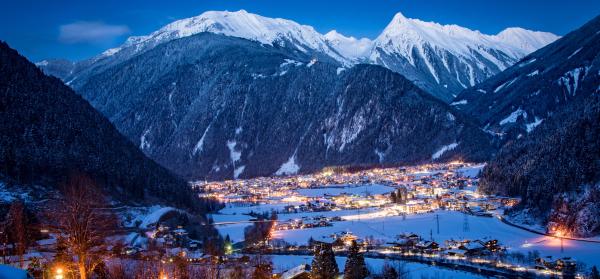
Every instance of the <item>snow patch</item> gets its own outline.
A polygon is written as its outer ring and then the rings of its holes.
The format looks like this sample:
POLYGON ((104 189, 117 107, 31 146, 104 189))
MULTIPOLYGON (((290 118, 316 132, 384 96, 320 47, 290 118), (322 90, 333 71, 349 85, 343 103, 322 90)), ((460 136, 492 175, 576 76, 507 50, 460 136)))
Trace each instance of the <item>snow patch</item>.
POLYGON ((174 211, 181 212, 181 211, 175 208, 171 207, 152 206, 150 209, 150 213, 146 215, 141 218, 142 221, 140 225, 140 228, 149 228, 149 227, 158 223, 161 217, 167 213, 174 211))
POLYGON ((42 66, 46 66, 50 63, 46 60, 41 60, 43 61, 37 62, 34 64, 39 67, 42 66))
POLYGON ((382 163, 384 161, 385 157, 385 153, 381 151, 380 151, 377 149, 374 150, 375 153, 378 157, 379 163, 382 163))
POLYGON ((447 115, 447 119, 450 121, 455 121, 456 119, 456 118, 452 113, 448 112, 447 115))
POLYGON ((150 131, 150 129, 146 129, 140 138, 140 144, 139 148, 142 150, 147 149, 145 148, 150 148, 150 144, 147 140, 146 138, 150 131))
POLYGON ((527 124, 526 125, 526 129, 528 133, 532 132, 536 127, 542 123, 543 119, 539 119, 538 117, 535 117, 535 121, 531 123, 527 124))
POLYGON ((340 136, 342 143, 338 150, 341 152, 344 150, 346 144, 350 143, 357 138, 359 134, 365 127, 367 121, 365 117, 365 112, 366 111, 362 110, 353 116, 349 126, 345 126, 342 131, 340 136))
POLYGON ((477 89, 478 92, 485 94, 487 93, 487 91, 483 89, 477 89))
POLYGON ((526 75, 529 77, 535 76, 539 74, 539 70, 536 70, 532 72, 526 75))
POLYGON ((582 47, 580 47, 580 48, 573 52, 567 59, 569 59, 576 55, 578 53, 582 50, 582 47))
POLYGON ((522 62, 518 64, 519 67, 523 67, 532 63, 536 61, 538 59, 534 58, 532 59, 530 59, 522 62))
POLYGON ((575 95, 578 88, 578 84, 580 79, 580 76, 582 72, 587 72, 587 68, 580 67, 567 72, 561 77, 557 80, 557 83, 562 86, 565 86, 569 94, 575 95))
POLYGON ((514 123, 516 122, 518 117, 522 115, 526 118, 527 117, 527 113, 523 110, 519 108, 513 112, 508 116, 504 119, 499 122, 500 125, 504 125, 510 123, 514 123))
POLYGON ((458 143, 455 142, 448 145, 446 145, 442 147, 431 156, 432 160, 435 160, 440 158, 445 152, 450 151, 454 149, 458 146, 458 143))
POLYGON ((228 141, 227 142, 227 146, 230 152, 230 156, 231 162, 235 164, 235 162, 239 161, 241 158, 242 151, 237 151, 235 150, 237 143, 235 140, 230 140, 228 141))
POLYGON ((284 163, 280 166, 280 168, 276 171, 275 175, 279 176, 284 175, 292 175, 297 174, 300 168, 300 167, 296 162, 296 154, 294 154, 284 163))
POLYGON ((243 165, 241 166, 240 166, 234 169, 234 179, 238 179, 238 178, 243 172, 245 170, 245 166, 243 165))
POLYGON ((195 155, 203 150, 203 146, 207 133, 211 127, 212 126, 212 122, 211 122, 204 131, 202 136, 195 146, 192 153, 195 155))
POLYGON ((339 75, 344 71, 347 69, 346 68, 340 67, 339 68, 338 67, 336 71, 338 76, 339 75))
POLYGON ((300 66, 304 64, 303 63, 292 59, 284 59, 284 61, 281 65, 280 63, 280 67, 284 67, 290 65, 296 66, 300 66))
POLYGON ((505 88, 506 87, 508 87, 514 83, 518 78, 517 76, 516 78, 515 78, 511 80, 507 81, 499 86, 494 90, 494 93, 496 93, 505 88))
POLYGON ((454 106, 461 105, 465 105, 469 102, 465 99, 462 100, 453 102, 449 105, 454 106))

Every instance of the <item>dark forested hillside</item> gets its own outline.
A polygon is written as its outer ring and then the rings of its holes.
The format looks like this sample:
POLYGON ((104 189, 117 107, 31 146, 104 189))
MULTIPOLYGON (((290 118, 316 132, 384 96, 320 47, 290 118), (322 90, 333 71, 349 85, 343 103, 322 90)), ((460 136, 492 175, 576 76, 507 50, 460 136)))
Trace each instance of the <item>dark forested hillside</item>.
POLYGON ((0 174, 7 180, 19 185, 33 184, 55 186, 60 184, 72 172, 84 172, 91 176, 105 188, 115 201, 131 202, 160 202, 189 207, 193 206, 193 196, 185 181, 176 177, 153 161, 149 159, 115 129, 112 124, 82 98, 56 78, 46 76, 34 65, 4 43, 0 41, 0 174))
POLYGON ((453 103, 455 107, 479 120, 481 124, 491 133, 502 136, 505 141, 514 139, 525 135, 557 111, 581 95, 587 96, 596 92, 600 79, 600 15, 587 23, 551 44, 525 57, 518 63, 484 82, 464 91, 456 97, 453 103))
POLYGON ((74 84, 78 92, 112 121, 119 130, 133 141, 149 156, 173 171, 189 178, 226 179, 314 171, 328 165, 348 165, 414 163, 456 158, 484 160, 491 152, 487 135, 445 104, 431 97, 402 76, 380 66, 362 64, 347 69, 329 60, 319 60, 307 54, 280 47, 264 45, 247 40, 208 33, 200 34, 168 42, 115 65, 97 69, 74 84))
POLYGON ((484 192, 523 197, 523 201, 518 210, 526 210, 533 217, 552 224, 557 223, 564 226, 577 236, 586 236, 600 233, 600 189, 597 185, 600 181, 600 96, 596 93, 586 97, 580 98, 554 115, 529 136, 521 140, 512 142, 505 146, 494 160, 484 169, 480 188, 484 192))
POLYGON ((497 135, 504 146, 494 160, 484 169, 480 188, 485 192, 522 197, 523 202, 513 214, 526 213, 522 217, 528 216, 550 224, 560 223, 573 230, 573 235, 587 235, 600 232, 600 199, 596 185, 599 181, 600 167, 600 121, 598 92, 600 88, 600 17, 596 17, 581 27, 553 43, 533 53, 514 66, 481 84, 460 94, 455 101, 454 106, 478 119, 487 132, 497 135), (575 224, 583 221, 585 226, 575 224))

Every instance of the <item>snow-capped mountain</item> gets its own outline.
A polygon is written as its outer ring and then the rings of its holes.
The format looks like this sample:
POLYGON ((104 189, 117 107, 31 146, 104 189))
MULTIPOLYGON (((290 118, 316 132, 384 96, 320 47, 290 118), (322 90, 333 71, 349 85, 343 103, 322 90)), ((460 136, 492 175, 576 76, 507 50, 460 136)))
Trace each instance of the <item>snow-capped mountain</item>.
POLYGON ((472 86, 505 69, 513 64, 528 53, 553 41, 559 37, 549 33, 531 31, 519 28, 509 28, 496 35, 488 35, 456 25, 443 25, 436 23, 407 18, 399 12, 384 30, 373 42, 373 47, 369 58, 371 62, 382 65, 402 74, 438 98, 448 101, 461 90, 472 86))
POLYGON ((399 12, 376 39, 347 37, 334 30, 324 35, 316 31, 313 27, 299 24, 291 20, 264 17, 241 10, 236 12, 218 11, 209 11, 195 17, 175 21, 148 35, 131 37, 120 47, 110 49, 94 58, 65 66, 64 60, 58 65, 52 61, 45 61, 40 66, 45 72, 58 76, 75 88, 84 83, 87 77, 153 48, 163 43, 205 32, 241 38, 310 55, 319 60, 332 59, 346 68, 358 63, 368 63, 379 64, 403 75, 429 93, 447 102, 463 89, 474 85, 506 68, 530 52, 556 39, 555 35, 548 33, 531 31, 519 28, 509 28, 496 35, 487 35, 455 25, 445 25, 406 18, 399 12))
POLYGON ((208 11, 198 16, 175 21, 148 35, 131 37, 120 47, 105 52, 102 56, 110 56, 125 48, 134 47, 139 51, 151 48, 161 43, 206 32, 247 39, 269 45, 276 45, 282 47, 292 47, 303 52, 318 51, 328 55, 341 62, 346 61, 346 57, 342 56, 333 50, 327 41, 326 37, 316 31, 313 27, 299 24, 290 20, 278 18, 270 18, 250 13, 244 10, 234 12, 224 11, 208 11))

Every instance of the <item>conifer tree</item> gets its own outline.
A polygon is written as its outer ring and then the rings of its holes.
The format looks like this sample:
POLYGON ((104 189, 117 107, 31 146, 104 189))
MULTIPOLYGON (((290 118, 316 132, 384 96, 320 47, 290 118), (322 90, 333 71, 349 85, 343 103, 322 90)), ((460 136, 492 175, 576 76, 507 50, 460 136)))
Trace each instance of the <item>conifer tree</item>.
POLYGON ((383 267, 382 274, 382 279, 398 279, 398 273, 395 268, 394 268, 386 262, 383 267))
POLYGON ((370 274, 366 266, 363 254, 360 253, 360 249, 355 239, 350 246, 348 255, 346 263, 344 270, 344 279, 363 279, 365 278, 370 274))
POLYGON ((330 244, 320 242, 314 244, 314 257, 312 263, 310 278, 313 279, 329 279, 334 278, 339 274, 339 269, 335 260, 335 256, 333 252, 332 245, 330 244))
POLYGON ((397 203, 397 198, 396 193, 392 191, 390 195, 390 199, 392 203, 397 203))
POLYGON ((600 274, 596 266, 593 266, 591 271, 590 278, 593 279, 600 279, 600 274))

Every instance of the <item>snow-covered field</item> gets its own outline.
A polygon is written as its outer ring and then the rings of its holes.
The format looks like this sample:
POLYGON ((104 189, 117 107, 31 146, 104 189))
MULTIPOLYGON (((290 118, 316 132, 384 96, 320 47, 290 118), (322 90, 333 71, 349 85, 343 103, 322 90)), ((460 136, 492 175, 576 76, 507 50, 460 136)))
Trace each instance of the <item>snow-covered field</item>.
POLYGON ((283 210, 285 206, 290 205, 299 205, 302 203, 278 203, 274 204, 264 204, 248 206, 236 206, 228 205, 223 209, 218 212, 221 214, 214 214, 217 215, 223 214, 227 215, 236 214, 236 215, 253 212, 260 213, 273 211, 271 210, 279 211, 283 210))
POLYGON ((372 195, 389 193, 395 189, 384 185, 374 184, 372 185, 362 185, 358 186, 354 185, 350 186, 335 186, 319 188, 299 189, 298 192, 300 195, 308 197, 321 197, 327 195, 335 196, 340 195, 344 193, 354 195, 365 196, 365 193, 368 193, 372 195))
MULTIPOLYGON (((408 215, 405 220, 401 216, 381 217, 371 218, 366 211, 362 211, 358 214, 354 211, 334 211, 310 213, 286 214, 279 215, 280 220, 292 219, 296 217, 315 215, 350 217, 352 221, 333 222, 333 226, 307 229, 276 231, 273 235, 290 243, 305 244, 311 236, 316 240, 328 239, 332 233, 347 231, 361 237, 370 237, 387 241, 391 240, 397 235, 403 232, 414 232, 427 239, 431 233, 435 241, 442 243, 446 240, 453 239, 481 239, 485 238, 498 239, 502 245, 507 246, 510 252, 517 251, 525 253, 537 250, 544 256, 564 257, 569 256, 590 265, 600 265, 600 258, 597 253, 600 249, 600 243, 592 243, 567 240, 563 240, 564 252, 561 252, 560 239, 539 235, 508 225, 495 218, 473 216, 451 211, 440 211, 433 213, 414 215, 408 215), (437 234, 436 215, 439 216, 440 230, 437 234)), ((229 234, 234 241, 243 240, 243 229, 250 224, 247 223, 216 226, 223 235, 229 234)), ((216 214, 212 216, 215 221, 232 217, 216 214)), ((236 215, 242 220, 249 216, 241 215, 236 215)))
MULTIPOLYGON (((470 273, 464 272, 416 263, 391 261, 387 263, 396 268, 400 264, 404 265, 404 271, 410 275, 410 278, 445 278, 449 279, 456 278, 486 278, 470 273)), ((312 256, 273 255, 272 258, 275 272, 282 272, 302 264, 311 264, 312 260, 312 256)), ((367 258, 366 261, 368 268, 373 272, 380 272, 385 262, 383 259, 373 259, 367 258)), ((336 257, 336 261, 340 270, 343 271, 345 265, 346 259, 345 257, 336 257)))

